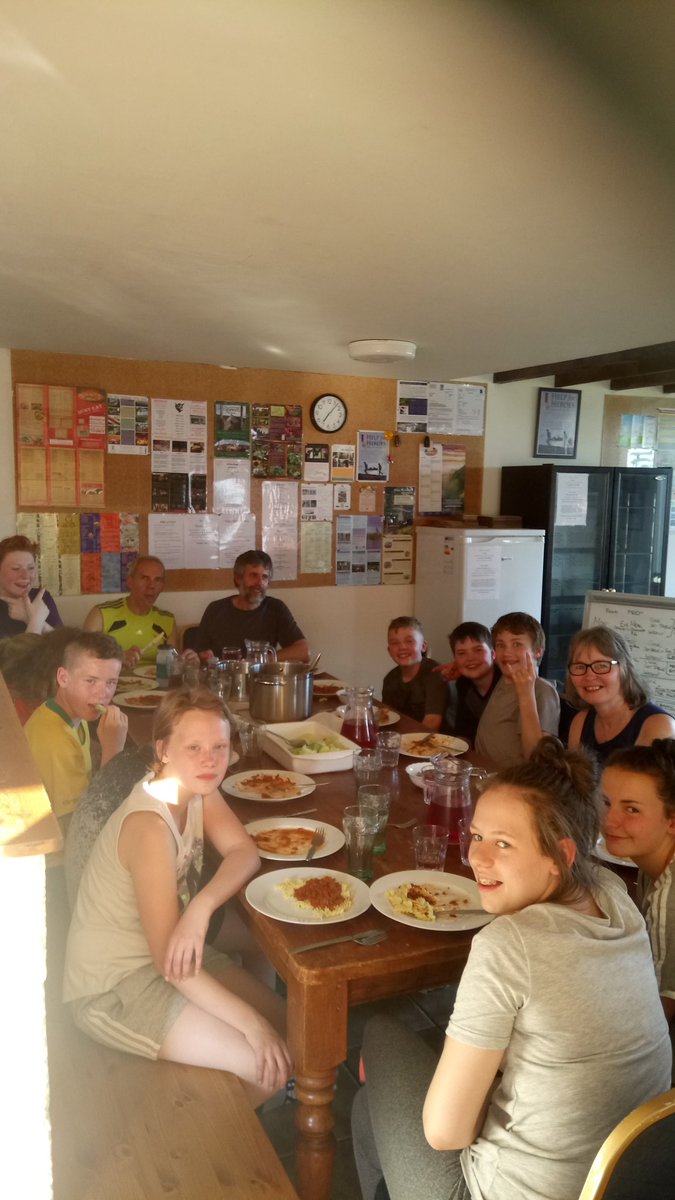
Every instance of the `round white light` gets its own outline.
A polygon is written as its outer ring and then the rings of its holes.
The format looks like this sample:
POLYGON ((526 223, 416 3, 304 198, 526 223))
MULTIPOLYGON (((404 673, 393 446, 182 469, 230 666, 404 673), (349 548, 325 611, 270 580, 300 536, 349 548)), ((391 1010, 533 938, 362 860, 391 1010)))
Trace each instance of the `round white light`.
POLYGON ((352 340, 347 347, 351 358, 358 361, 380 363, 415 359, 416 347, 415 342, 387 339, 352 340))

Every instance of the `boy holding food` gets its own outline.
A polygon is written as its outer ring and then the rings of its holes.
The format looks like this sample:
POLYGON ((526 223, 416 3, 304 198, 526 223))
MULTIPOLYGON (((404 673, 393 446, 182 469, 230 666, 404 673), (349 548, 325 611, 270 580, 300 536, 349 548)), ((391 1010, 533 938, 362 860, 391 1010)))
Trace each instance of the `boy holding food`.
POLYGON ((127 717, 117 705, 110 705, 120 673, 123 652, 116 641, 107 634, 83 631, 65 647, 62 662, 56 673, 56 693, 37 708, 25 725, 25 732, 36 764, 56 816, 62 818, 70 816, 91 778, 92 768, 88 721, 99 719, 97 733, 101 748, 101 766, 124 748, 127 734, 127 717))
POLYGON ((393 620, 389 623, 387 648, 390 656, 397 665, 384 678, 381 698, 385 704, 421 723, 432 732, 438 732, 442 726, 448 699, 448 690, 444 679, 435 671, 438 666, 435 660, 426 657, 427 644, 420 621, 413 616, 403 616, 393 620))

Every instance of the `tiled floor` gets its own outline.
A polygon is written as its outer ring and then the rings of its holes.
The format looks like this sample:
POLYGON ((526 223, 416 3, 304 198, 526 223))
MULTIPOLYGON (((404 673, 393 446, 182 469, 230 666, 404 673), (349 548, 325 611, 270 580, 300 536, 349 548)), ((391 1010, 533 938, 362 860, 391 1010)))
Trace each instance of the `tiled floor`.
MULTIPOLYGON (((448 1019, 454 1000, 456 985, 449 986, 351 1009, 349 1023, 349 1044, 347 1062, 338 1069, 335 1111, 336 1121, 335 1134, 337 1145, 331 1200, 360 1200, 360 1191, 352 1151, 350 1121, 352 1099, 358 1087, 358 1068, 361 1040, 366 1021, 374 1014, 384 1012, 396 1017, 417 1031, 440 1052, 448 1019)), ((287 1102, 261 1115, 261 1120, 290 1177, 294 1182, 294 1102, 287 1102)))

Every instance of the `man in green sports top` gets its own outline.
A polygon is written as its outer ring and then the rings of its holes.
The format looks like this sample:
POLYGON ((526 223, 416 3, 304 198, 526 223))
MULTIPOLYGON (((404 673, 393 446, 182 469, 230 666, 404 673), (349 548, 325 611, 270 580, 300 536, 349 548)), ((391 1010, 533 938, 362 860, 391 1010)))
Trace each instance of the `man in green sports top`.
POLYGON ((164 585, 165 572, 163 563, 157 558, 150 556, 138 557, 132 566, 127 577, 129 595, 94 606, 85 619, 84 629, 88 631, 102 631, 114 637, 124 651, 123 664, 125 669, 133 669, 139 662, 154 663, 158 647, 162 645, 175 646, 175 619, 172 613, 155 605, 164 585))

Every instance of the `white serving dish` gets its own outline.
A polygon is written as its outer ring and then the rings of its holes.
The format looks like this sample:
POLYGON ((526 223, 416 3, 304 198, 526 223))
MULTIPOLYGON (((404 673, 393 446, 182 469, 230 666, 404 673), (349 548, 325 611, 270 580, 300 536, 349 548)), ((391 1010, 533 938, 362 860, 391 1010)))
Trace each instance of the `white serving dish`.
POLYGON ((266 726, 261 738, 261 746, 267 754, 285 768, 311 775, 314 774, 350 770, 353 766, 353 755, 359 748, 356 744, 342 737, 346 749, 311 755, 296 755, 288 745, 273 736, 275 732, 285 739, 315 738, 319 739, 325 737, 327 733, 334 732, 326 722, 312 718, 305 721, 275 724, 266 726))

